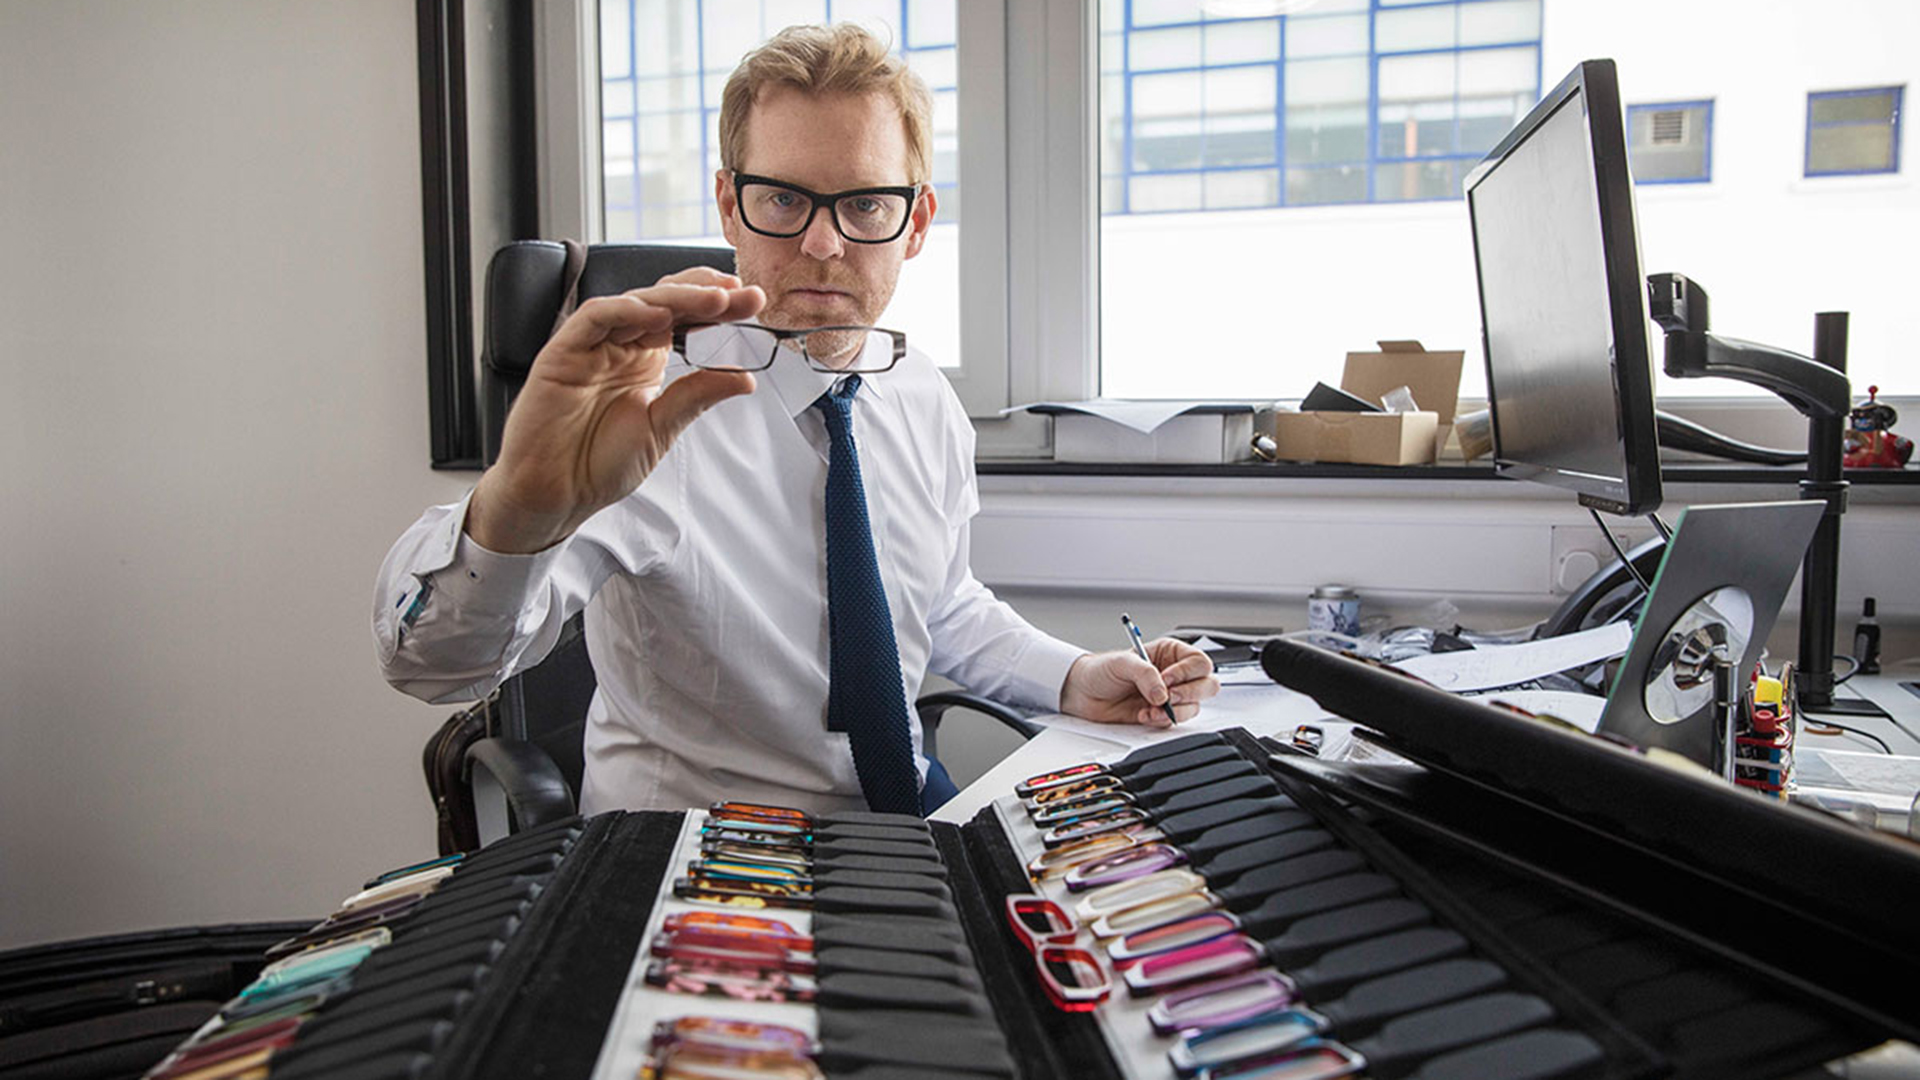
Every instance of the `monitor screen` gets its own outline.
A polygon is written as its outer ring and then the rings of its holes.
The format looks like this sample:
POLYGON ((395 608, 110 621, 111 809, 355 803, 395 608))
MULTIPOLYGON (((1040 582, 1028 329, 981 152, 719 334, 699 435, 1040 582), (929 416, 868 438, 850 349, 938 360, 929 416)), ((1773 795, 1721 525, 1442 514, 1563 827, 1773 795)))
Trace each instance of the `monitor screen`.
POLYGON ((1618 89, 1612 61, 1585 61, 1555 88, 1474 170, 1466 184, 1474 242, 1497 470, 1502 474, 1572 489, 1583 504, 1618 514, 1645 514, 1659 508, 1661 493, 1646 310, 1618 89))

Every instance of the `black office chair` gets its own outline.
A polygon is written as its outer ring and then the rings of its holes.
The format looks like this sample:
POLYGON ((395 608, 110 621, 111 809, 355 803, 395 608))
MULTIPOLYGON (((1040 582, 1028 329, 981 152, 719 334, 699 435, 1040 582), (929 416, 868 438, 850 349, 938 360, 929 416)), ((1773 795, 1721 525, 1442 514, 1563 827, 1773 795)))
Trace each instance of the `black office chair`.
MULTIPOLYGON (((441 853, 472 849, 508 833, 574 814, 584 766, 583 744, 587 709, 596 685, 580 615, 568 621, 553 649, 541 663, 505 681, 489 699, 450 719, 426 745, 423 764, 440 819, 441 853)), ((721 248, 606 244, 584 248, 543 241, 521 241, 502 247, 491 260, 486 281, 481 374, 481 416, 485 462, 496 461, 506 415, 536 356, 552 332, 574 281, 577 300, 615 294, 697 264, 733 271, 733 252, 721 248)), ((1029 739, 1041 729, 1021 714, 989 699, 961 690, 923 694, 914 704, 923 726, 925 753, 935 758, 938 728, 948 710, 958 707, 987 716, 1029 739)))

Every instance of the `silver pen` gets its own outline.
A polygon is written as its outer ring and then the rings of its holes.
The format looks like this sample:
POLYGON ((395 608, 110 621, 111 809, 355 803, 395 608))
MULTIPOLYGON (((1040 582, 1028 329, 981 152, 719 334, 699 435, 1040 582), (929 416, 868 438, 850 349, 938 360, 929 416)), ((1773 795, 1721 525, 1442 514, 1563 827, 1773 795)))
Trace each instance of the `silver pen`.
MULTIPOLYGON (((1123 612, 1120 618, 1129 635, 1133 649, 1138 657, 1150 665, 1153 663, 1146 650, 1140 630, 1127 613, 1123 612)), ((1169 699, 1161 705, 1170 723, 1178 722, 1171 704, 1169 690, 1169 699)))

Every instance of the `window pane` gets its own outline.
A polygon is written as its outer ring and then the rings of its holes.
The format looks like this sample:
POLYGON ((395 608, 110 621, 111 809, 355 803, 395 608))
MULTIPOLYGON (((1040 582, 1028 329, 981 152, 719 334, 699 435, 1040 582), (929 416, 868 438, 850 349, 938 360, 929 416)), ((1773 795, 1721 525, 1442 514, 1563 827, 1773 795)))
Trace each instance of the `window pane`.
POLYGON ((957 86, 957 66, 956 49, 946 48, 913 51, 907 54, 909 65, 935 91, 957 86))
POLYGON ((1280 25, 1279 20, 1261 20, 1209 25, 1204 30, 1204 63, 1211 65, 1273 61, 1279 57, 1280 25))
POLYGON ((1539 63, 1537 47, 1479 50, 1459 54, 1458 75, 1459 92, 1463 96, 1476 96, 1500 93, 1524 93, 1531 99, 1537 97, 1539 63))
POLYGON ((1369 46, 1369 20, 1366 15, 1354 16, 1302 18, 1298 17, 1289 18, 1286 23, 1286 46, 1288 59, 1332 55, 1366 54, 1369 46))
POLYGON ((1380 111, 1378 156, 1382 158, 1396 158, 1430 156, 1455 152, 1455 111, 1453 101, 1393 105, 1383 104, 1380 111))
POLYGON ((1215 171, 1205 174, 1204 202, 1207 209, 1212 210, 1272 206, 1278 202, 1278 174, 1276 170, 1254 170, 1215 171))
POLYGON ((641 80, 635 87, 636 101, 638 112, 658 112, 699 108, 703 103, 701 99, 702 87, 701 80, 695 77, 655 77, 641 80))
MULTIPOLYGON (((905 42, 899 28, 904 5, 898 0, 834 0, 830 5, 831 21, 836 23, 853 22, 878 35, 897 54, 905 42)), ((824 12, 795 21, 816 22, 827 21, 828 14, 824 12)), ((791 22, 767 24, 765 33, 770 34, 791 22)))
POLYGON ((1133 213, 1144 213, 1198 209, 1204 205, 1204 188, 1202 175, 1196 173, 1170 175, 1138 176, 1130 184, 1130 205, 1133 213))
POLYGON ((1443 48, 1449 48, 1456 44, 1457 10, 1452 4, 1395 11, 1383 11, 1375 17, 1374 48, 1382 53, 1443 48))
POLYGON ((1538 0, 1498 0, 1494 2, 1461 4, 1459 10, 1459 45, 1467 46, 1538 40, 1541 35, 1541 12, 1538 0))
POLYGON ((1360 166, 1348 166, 1319 169, 1289 169, 1287 173, 1287 202, 1292 205, 1303 205, 1362 202, 1367 200, 1367 181, 1365 168, 1360 166))
POLYGON ((915 49, 941 45, 953 45, 956 40, 955 9, 951 0, 909 0, 907 11, 908 46, 915 49))
POLYGON ((1637 182, 1699 181, 1708 179, 1710 104, 1629 105, 1627 124, 1628 148, 1632 174, 1637 182))
POLYGON ((1173 23, 1199 22, 1202 17, 1200 0, 1134 0, 1131 13, 1134 27, 1143 27, 1173 23))
POLYGON ((1207 71, 1204 76, 1204 93, 1209 113, 1251 114, 1263 116, 1265 128, 1271 129, 1277 102, 1277 90, 1274 69, 1268 64, 1207 71))
POLYGON ((1892 128, 1879 125, 1841 125, 1812 128, 1808 134, 1808 170, 1809 174, 1851 172, 1882 172, 1892 170, 1892 128))
POLYGON ((1290 107, 1287 112, 1286 146, 1287 162, 1292 165, 1364 162, 1367 156, 1367 116, 1364 104, 1308 107, 1290 107))
POLYGON ((1380 202, 1443 199, 1461 197, 1458 175, 1460 162, 1452 160, 1413 162, 1380 165, 1376 172, 1374 198, 1380 202))
POLYGON ((626 3, 606 3, 601 6, 600 19, 601 75, 604 80, 622 78, 631 74, 630 53, 632 42, 630 23, 631 10, 626 3))
POLYGON ((1139 32, 1131 35, 1128 60, 1130 67, 1135 71, 1198 67, 1201 62, 1201 31, 1197 26, 1164 30, 1139 32))
POLYGON ((1811 96, 1811 121, 1816 124, 1874 121, 1888 122, 1893 116, 1894 101, 1894 90, 1888 90, 1863 93, 1823 94, 1811 96))
POLYGON ((1456 92, 1456 55, 1450 52, 1438 54, 1381 58, 1378 65, 1378 96, 1383 103, 1428 100, 1452 100, 1456 92))
POLYGON ((1366 103, 1368 96, 1368 66, 1366 58, 1327 60, 1288 63, 1284 71, 1285 97, 1289 110, 1303 106, 1331 104, 1366 103))

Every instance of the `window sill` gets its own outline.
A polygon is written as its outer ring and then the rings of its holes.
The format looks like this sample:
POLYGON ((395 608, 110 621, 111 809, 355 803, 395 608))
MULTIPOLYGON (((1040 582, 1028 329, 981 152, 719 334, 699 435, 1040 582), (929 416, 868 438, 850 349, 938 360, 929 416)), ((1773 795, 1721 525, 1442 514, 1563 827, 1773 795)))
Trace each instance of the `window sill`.
MULTIPOLYGON (((1408 482, 1501 480, 1490 464, 1453 464, 1385 466, 1330 463, 1252 462, 1225 464, 1177 464, 1142 462, 1066 462, 1013 458, 981 458, 975 465, 981 476, 1092 477, 1379 480, 1408 482)), ((1663 478, 1667 484, 1795 484, 1804 473, 1800 466, 1767 466, 1743 463, 1684 461, 1663 464, 1663 478)), ((1920 469, 1912 466, 1902 469, 1846 469, 1844 478, 1855 486, 1920 485, 1920 469)))

